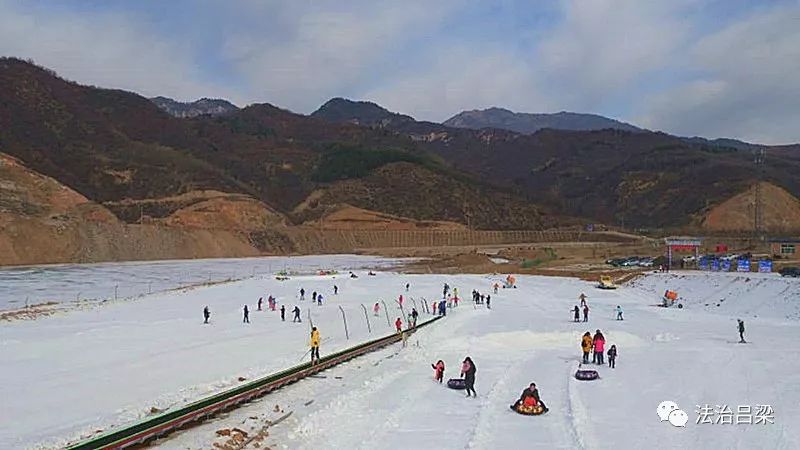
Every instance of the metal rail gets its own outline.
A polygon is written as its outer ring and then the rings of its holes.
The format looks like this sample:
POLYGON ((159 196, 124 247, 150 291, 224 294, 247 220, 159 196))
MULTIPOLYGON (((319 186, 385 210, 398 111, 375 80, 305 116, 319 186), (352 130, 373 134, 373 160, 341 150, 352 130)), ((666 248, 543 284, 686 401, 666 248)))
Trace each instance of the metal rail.
MULTIPOLYGON (((70 450, 118 449, 140 444, 152 439, 163 436, 192 422, 205 419, 225 410, 232 408, 311 375, 328 369, 348 360, 382 348, 401 340, 401 335, 397 333, 364 343, 321 358, 317 364, 306 363, 266 376, 248 383, 197 401, 180 408, 138 421, 119 429, 111 430, 89 439, 67 447, 70 450)), ((418 329, 434 322, 440 318, 439 316, 419 324, 416 328, 405 331, 412 333, 418 329)))

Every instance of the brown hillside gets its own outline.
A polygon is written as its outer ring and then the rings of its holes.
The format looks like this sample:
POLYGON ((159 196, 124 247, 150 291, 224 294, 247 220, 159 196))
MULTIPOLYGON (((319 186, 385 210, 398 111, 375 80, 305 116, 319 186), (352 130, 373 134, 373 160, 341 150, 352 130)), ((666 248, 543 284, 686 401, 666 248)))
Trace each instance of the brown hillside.
POLYGON ((318 220, 305 223, 304 225, 327 230, 458 230, 467 229, 464 225, 452 222, 434 221, 419 221, 411 219, 359 208, 348 205, 343 205, 318 220))
MULTIPOLYGON (((253 236, 236 227, 252 219, 275 220, 264 208, 258 208, 254 201, 238 199, 235 203, 244 203, 244 207, 237 209, 225 204, 223 198, 197 203, 204 221, 215 225, 216 229, 177 228, 161 224, 129 225, 120 221, 107 209, 50 178, 32 171, 10 156, 0 153, 0 265, 14 265, 71 262, 90 262, 124 260, 242 256, 253 256, 269 252, 284 252, 279 240, 275 243, 258 236, 253 236), (209 216, 209 210, 228 213, 209 216)), ((193 211, 180 211, 173 220, 191 220, 193 211)))
MULTIPOLYGON (((785 190, 771 183, 761 182, 762 206, 762 226, 768 231, 776 232, 787 231, 795 231, 800 229, 800 200, 785 190)), ((755 184, 745 192, 736 195, 713 208, 704 217, 702 223, 703 228, 710 231, 737 231, 754 229, 755 184)))

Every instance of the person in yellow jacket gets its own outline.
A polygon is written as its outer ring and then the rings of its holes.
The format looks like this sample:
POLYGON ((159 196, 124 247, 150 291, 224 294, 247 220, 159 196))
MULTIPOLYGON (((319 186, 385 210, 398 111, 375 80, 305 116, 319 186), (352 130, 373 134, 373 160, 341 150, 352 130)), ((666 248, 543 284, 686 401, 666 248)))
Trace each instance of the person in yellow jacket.
POLYGON ((590 333, 586 332, 583 336, 581 340, 581 346, 583 353, 583 363, 588 364, 588 356, 592 349, 593 345, 593 340, 590 333))
POLYGON ((319 361, 320 357, 319 355, 320 337, 320 333, 316 327, 312 327, 310 343, 311 349, 311 360, 312 364, 319 361))

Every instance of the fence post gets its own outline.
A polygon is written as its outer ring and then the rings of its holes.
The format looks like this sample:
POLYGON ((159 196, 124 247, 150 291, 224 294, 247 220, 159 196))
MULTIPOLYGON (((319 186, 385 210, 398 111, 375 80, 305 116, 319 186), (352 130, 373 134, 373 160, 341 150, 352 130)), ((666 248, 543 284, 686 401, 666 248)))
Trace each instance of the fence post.
POLYGON ((395 300, 399 307, 401 311, 401 316, 404 320, 406 317, 406 316, 404 312, 404 309, 401 303, 397 300, 395 300))
POLYGON ((414 305, 414 309, 417 309, 418 307, 416 302, 414 298, 411 298, 411 300, 414 305))
POLYGON ((388 309, 384 301, 382 299, 381 302, 383 305, 387 321, 387 324, 390 328, 391 326, 391 322, 388 313, 388 309))
POLYGON ((349 340, 349 335, 347 327, 345 312, 341 306, 339 306, 339 308, 342 314, 344 326, 346 337, 347 340, 349 340))
POLYGON ((307 309, 307 315, 309 322, 311 328, 313 328, 313 321, 311 316, 311 312, 310 309, 307 309))
POLYGON ((151 281, 149 282, 148 283, 148 294, 152 293, 152 281, 151 281))
POLYGON ((361 306, 364 312, 368 328, 368 332, 371 333, 371 327, 368 315, 367 309, 365 305, 361 304, 361 306))
POLYGON ((118 285, 115 285, 114 294, 114 300, 116 301, 118 297, 118 285))

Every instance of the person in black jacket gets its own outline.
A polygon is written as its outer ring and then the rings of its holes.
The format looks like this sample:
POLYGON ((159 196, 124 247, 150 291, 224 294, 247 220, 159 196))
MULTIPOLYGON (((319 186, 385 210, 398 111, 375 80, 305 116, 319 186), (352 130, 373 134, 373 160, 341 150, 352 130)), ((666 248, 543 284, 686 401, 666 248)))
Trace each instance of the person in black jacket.
POLYGON ((574 316, 574 322, 579 322, 580 320, 580 310, 578 306, 576 304, 573 310, 574 316))
POLYGON ((609 366, 611 369, 615 368, 615 362, 617 355, 617 350, 615 345, 611 345, 611 346, 607 353, 609 366))
POLYGON ((301 322, 300 315, 300 311, 299 307, 295 306, 292 312, 293 312, 294 316, 292 322, 301 322))
POLYGON ((467 397, 470 397, 471 392, 473 396, 477 396, 477 395, 474 389, 475 378, 476 368, 474 363, 470 357, 466 357, 462 365, 462 376, 464 377, 466 389, 467 397))
POLYGON ((746 343, 744 336, 745 328, 743 320, 739 319, 737 319, 738 323, 738 329, 740 336, 740 343, 746 343))
POLYGON ((207 324, 211 314, 209 309, 206 305, 203 311, 204 319, 204 324, 207 324))

